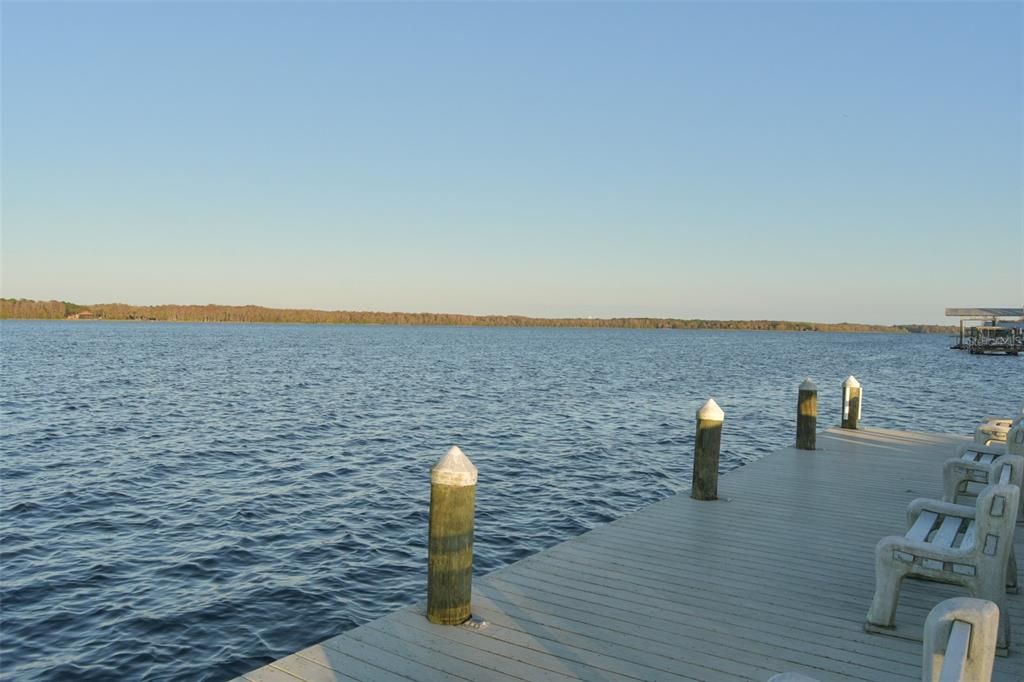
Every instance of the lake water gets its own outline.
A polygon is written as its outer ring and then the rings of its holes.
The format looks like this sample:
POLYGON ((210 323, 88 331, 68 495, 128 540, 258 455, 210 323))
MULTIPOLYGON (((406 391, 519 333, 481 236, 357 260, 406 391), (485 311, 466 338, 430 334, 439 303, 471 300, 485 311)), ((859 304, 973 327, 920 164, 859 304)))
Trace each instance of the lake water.
POLYGON ((480 469, 475 569, 480 575, 688 487, 696 408, 710 395, 724 408, 723 467, 734 468, 792 443, 797 386, 806 375, 819 382, 819 427, 838 422, 841 380, 854 373, 864 385, 863 425, 967 433, 982 416, 1011 414, 1024 396, 1024 359, 951 352, 945 336, 743 332, 50 322, 2 322, 0 533, 0 672, 9 680, 78 679, 224 680, 424 597, 429 469, 453 442, 459 444, 480 469))

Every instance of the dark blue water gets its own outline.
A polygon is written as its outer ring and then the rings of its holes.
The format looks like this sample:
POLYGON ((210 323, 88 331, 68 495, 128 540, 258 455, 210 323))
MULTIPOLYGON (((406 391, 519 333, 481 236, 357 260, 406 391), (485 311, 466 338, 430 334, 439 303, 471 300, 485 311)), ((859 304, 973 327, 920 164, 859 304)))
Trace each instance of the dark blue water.
POLYGON ((819 382, 822 426, 838 420, 840 383, 851 372, 864 383, 864 425, 967 433, 982 415, 1010 414, 1021 401, 1024 360, 978 356, 948 350, 945 336, 600 330, 5 322, 2 326, 2 463, 0 467, 0 670, 8 679, 227 679, 423 597, 429 468, 455 442, 479 467, 476 569, 480 575, 689 486, 694 410, 710 395, 726 410, 723 450, 728 469, 757 458, 792 441, 797 384, 808 374, 819 382))

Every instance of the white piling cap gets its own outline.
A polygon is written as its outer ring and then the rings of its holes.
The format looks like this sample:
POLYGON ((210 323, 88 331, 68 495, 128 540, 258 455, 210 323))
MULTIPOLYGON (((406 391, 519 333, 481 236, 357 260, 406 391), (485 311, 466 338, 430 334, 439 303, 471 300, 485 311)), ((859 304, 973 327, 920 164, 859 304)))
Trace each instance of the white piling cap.
POLYGON ((458 446, 452 446, 446 454, 431 470, 431 483, 456 487, 472 486, 476 484, 478 475, 477 469, 458 446))
POLYGON ((799 389, 801 391, 818 391, 816 384, 808 377, 800 384, 799 389))
POLYGON ((705 404, 697 411, 696 415, 699 420, 706 421, 724 421, 724 412, 713 398, 709 398, 705 404))
POLYGON ((843 386, 845 388, 860 388, 861 385, 856 378, 851 375, 844 381, 843 386))

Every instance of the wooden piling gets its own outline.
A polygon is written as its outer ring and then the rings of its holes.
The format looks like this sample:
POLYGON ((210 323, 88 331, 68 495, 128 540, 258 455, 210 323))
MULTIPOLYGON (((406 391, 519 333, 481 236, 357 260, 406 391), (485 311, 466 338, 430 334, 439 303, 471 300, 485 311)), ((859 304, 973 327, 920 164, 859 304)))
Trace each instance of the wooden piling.
POLYGON ((455 625, 470 620, 471 609, 475 492, 477 469, 457 446, 453 446, 431 471, 431 492, 429 521, 427 618, 432 623, 455 625))
POLYGON ((806 450, 816 450, 817 388, 810 378, 806 378, 799 387, 798 397, 797 416, 796 448, 806 450))
POLYGON ((724 421, 724 413, 714 399, 710 399, 695 413, 697 418, 691 497, 697 500, 718 500, 717 487, 722 426, 724 421))
POLYGON ((848 429, 857 429, 861 414, 861 401, 862 391, 861 386, 857 379, 851 375, 844 381, 842 393, 843 397, 842 406, 842 413, 841 428, 848 429))

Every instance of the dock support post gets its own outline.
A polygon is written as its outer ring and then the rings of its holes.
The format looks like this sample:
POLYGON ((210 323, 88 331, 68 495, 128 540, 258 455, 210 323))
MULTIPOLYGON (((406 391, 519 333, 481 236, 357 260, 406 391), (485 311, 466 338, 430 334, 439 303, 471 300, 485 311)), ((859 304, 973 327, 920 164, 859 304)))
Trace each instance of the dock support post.
POLYGON ((851 429, 856 430, 861 416, 861 405, 862 391, 861 386, 857 379, 851 375, 844 381, 842 392, 843 399, 842 404, 842 414, 841 427, 845 429, 851 429))
POLYGON ((798 397, 797 416, 796 448, 804 450, 816 450, 817 395, 818 390, 810 378, 806 378, 799 387, 798 397))
POLYGON ((713 399, 709 399, 696 413, 697 424, 694 453, 693 476, 691 495, 692 499, 709 501, 718 499, 717 488, 722 426, 724 421, 724 413, 713 399))
POLYGON ((455 625, 463 623, 471 618, 471 610, 475 490, 478 470, 456 445, 431 469, 431 490, 429 524, 428 563, 427 618, 432 623, 455 625))

